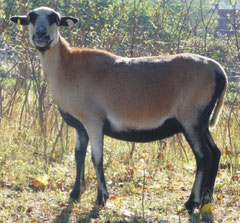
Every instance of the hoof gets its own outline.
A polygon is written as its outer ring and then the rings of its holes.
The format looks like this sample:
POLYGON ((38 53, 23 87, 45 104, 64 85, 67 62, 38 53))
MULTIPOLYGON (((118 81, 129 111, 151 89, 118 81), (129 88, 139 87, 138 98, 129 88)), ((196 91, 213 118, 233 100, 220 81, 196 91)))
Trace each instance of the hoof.
POLYGON ((200 221, 200 213, 193 213, 190 217, 190 222, 193 223, 199 223, 200 221))
POLYGON ((83 186, 79 188, 74 188, 70 194, 70 198, 74 201, 78 201, 83 193, 86 189, 86 188, 87 187, 83 186))
POLYGON ((213 200, 213 196, 211 192, 207 191, 204 193, 204 195, 202 200, 202 204, 200 205, 204 205, 212 202, 213 200))
POLYGON ((202 220, 201 218, 202 222, 206 223, 210 223, 214 222, 213 214, 211 213, 202 213, 202 220))
POLYGON ((192 215, 195 211, 195 209, 199 209, 200 204, 198 202, 194 202, 190 200, 189 200, 184 204, 186 205, 184 205, 186 210, 188 211, 189 215, 192 215))
POLYGON ((108 201, 109 196, 108 192, 104 192, 106 193, 102 193, 104 194, 102 195, 103 194, 99 195, 98 196, 96 203, 98 206, 104 207, 106 203, 107 199, 108 201))
POLYGON ((74 201, 78 201, 80 197, 80 189, 74 189, 70 194, 70 198, 74 201))

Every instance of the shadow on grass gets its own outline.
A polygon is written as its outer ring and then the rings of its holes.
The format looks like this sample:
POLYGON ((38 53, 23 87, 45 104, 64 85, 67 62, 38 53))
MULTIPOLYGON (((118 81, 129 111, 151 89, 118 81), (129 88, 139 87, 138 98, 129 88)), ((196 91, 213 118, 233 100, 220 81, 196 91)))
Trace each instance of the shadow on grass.
MULTIPOLYGON (((77 217, 75 213, 74 212, 75 217, 74 222, 79 223, 80 223, 102 222, 97 219, 99 218, 99 214, 102 209, 101 207, 94 206, 90 212, 80 213, 77 217), (96 221, 93 220, 96 219, 96 221)), ((72 218, 71 220, 70 218, 74 209, 74 204, 72 200, 68 201, 68 204, 62 211, 52 222, 53 223, 67 223, 72 222, 72 218)), ((152 222, 139 216, 135 216, 127 219, 122 216, 116 216, 115 214, 114 218, 120 219, 115 221, 111 220, 107 220, 104 222, 109 223, 148 223, 152 222)), ((214 222, 213 220, 213 216, 211 215, 206 214, 201 217, 203 218, 200 218, 200 214, 194 214, 190 217, 189 215, 189 223, 210 223, 214 222)), ((157 220, 158 223, 170 223, 170 221, 166 220, 157 220)), ((181 223, 186 222, 179 219, 178 223, 181 223)))
MULTIPOLYGON (((89 213, 83 213, 79 214, 79 215, 74 222, 79 223, 90 223, 95 221, 92 219, 96 219, 96 222, 98 222, 97 218, 99 217, 99 212, 103 209, 100 207, 96 207, 95 205, 89 213)), ((51 222, 54 223, 68 223, 73 221, 70 218, 74 208, 74 205, 72 201, 68 201, 68 206, 64 208, 60 214, 51 222)), ((126 221, 122 216, 119 216, 119 220, 115 221, 110 220, 106 220, 106 223, 151 223, 144 219, 136 216, 132 218, 128 218, 126 221)), ((164 223, 170 223, 167 221, 159 221, 157 222, 164 223)), ((118 216, 114 216, 115 218, 118 216)))
MULTIPOLYGON (((95 221, 92 219, 96 219, 96 222, 98 222, 97 218, 99 217, 99 212, 103 209, 100 207, 96 207, 95 205, 89 213, 83 213, 79 214, 79 215, 74 222, 79 223, 90 223, 95 221)), ((73 211, 74 206, 71 200, 68 202, 68 206, 62 210, 61 214, 56 217, 52 222, 53 223, 67 223, 72 222, 70 218, 73 211)), ((142 218, 138 217, 134 217, 127 220, 123 220, 125 219, 115 221, 107 220, 106 223, 148 223, 147 221, 142 218)), ((162 223, 169 223, 166 221, 159 221, 162 223)), ((121 219, 120 215, 119 218, 120 219, 121 219)))
POLYGON ((52 222, 53 223, 68 223, 72 212, 73 212, 73 209, 74 205, 72 201, 70 199, 68 202, 67 208, 66 206, 62 211, 61 214, 56 217, 52 222))
MULTIPOLYGON (((74 209, 74 203, 71 199, 68 201, 68 205, 62 210, 61 214, 56 217, 52 222, 53 223, 65 223, 72 222, 70 218, 72 213, 74 209)), ((92 210, 88 213, 81 213, 81 216, 79 213, 79 217, 75 216, 76 218, 77 219, 73 222, 80 223, 85 223, 92 222, 92 219, 97 219, 99 216, 99 211, 102 209, 96 206, 92 208, 92 210)))

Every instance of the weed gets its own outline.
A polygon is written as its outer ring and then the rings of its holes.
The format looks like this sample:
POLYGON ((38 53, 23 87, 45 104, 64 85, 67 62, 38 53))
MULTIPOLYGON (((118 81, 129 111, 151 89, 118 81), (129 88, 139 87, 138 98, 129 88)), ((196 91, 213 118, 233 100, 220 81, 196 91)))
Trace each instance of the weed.
MULTIPOLYGON (((73 205, 69 203, 69 195, 75 179, 75 163, 73 154, 75 135, 74 130, 64 125, 55 124, 62 121, 54 107, 50 108, 54 114, 53 119, 47 118, 47 122, 45 135, 47 144, 46 149, 42 137, 41 130, 34 120, 27 116, 19 127, 19 120, 23 98, 14 105, 14 110, 9 118, 5 115, 1 122, 0 147, 0 168, 1 172, 0 187, 0 222, 42 222, 46 221, 59 222, 132 222, 188 222, 188 215, 180 210, 190 193, 194 178, 196 165, 191 149, 180 134, 166 140, 143 144, 135 144, 114 140, 105 136, 105 162, 106 176, 110 197, 105 208, 98 210, 94 209, 96 194, 96 182, 94 170, 91 160, 90 149, 88 149, 85 168, 87 189, 81 198, 80 202, 73 205), (41 179, 41 176, 47 176, 48 182, 39 189, 33 184, 34 180, 41 179)), ((212 130, 213 136, 222 153, 222 157, 216 183, 213 207, 213 217, 219 222, 239 222, 240 202, 240 189, 239 184, 240 178, 239 155, 240 137, 239 118, 240 106, 229 104, 224 109, 220 120, 216 128, 212 130)))

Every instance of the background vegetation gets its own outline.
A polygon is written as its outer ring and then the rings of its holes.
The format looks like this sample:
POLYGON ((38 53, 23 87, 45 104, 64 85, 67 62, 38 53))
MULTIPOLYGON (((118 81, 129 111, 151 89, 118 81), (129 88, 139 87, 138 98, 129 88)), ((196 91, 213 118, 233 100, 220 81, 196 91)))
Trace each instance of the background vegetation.
POLYGON ((223 154, 217 180, 214 207, 214 218, 216 222, 239 222, 240 202, 240 176, 239 155, 240 151, 239 86, 238 80, 240 60, 240 22, 237 14, 240 2, 233 0, 206 0, 130 0, 81 0, 77 1, 67 0, 56 1, 32 0, 15 1, 11 0, 0 0, 0 222, 145 222, 186 222, 188 218, 178 207, 184 204, 190 192, 195 171, 195 161, 189 148, 180 134, 168 139, 150 144, 133 144, 105 138, 105 162, 106 176, 111 196, 105 209, 96 211, 93 206, 96 195, 95 176, 88 151, 86 166, 87 190, 79 204, 69 205, 68 195, 74 181, 75 169, 73 154, 75 135, 74 131, 63 122, 43 77, 37 54, 28 41, 27 27, 17 27, 8 20, 12 15, 26 14, 29 10, 43 5, 54 8, 63 15, 73 15, 80 19, 79 24, 72 29, 62 28, 61 33, 71 44, 77 46, 104 49, 123 56, 139 56, 169 54, 187 52, 200 54, 213 58, 221 63, 229 76, 230 84, 223 113, 217 127, 212 130, 215 139, 223 154), (216 36, 215 30, 218 24, 217 7, 233 9, 234 13, 231 28, 234 35, 216 36))

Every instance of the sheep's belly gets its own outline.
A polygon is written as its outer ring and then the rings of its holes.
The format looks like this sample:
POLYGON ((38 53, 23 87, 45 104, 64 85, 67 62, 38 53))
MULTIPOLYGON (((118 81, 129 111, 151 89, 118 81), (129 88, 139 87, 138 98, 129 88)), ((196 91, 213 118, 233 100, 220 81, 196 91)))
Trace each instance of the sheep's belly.
POLYGON ((165 120, 163 124, 158 127, 151 129, 131 129, 117 130, 113 128, 108 120, 105 121, 103 131, 104 134, 114 138, 126 141, 137 142, 149 142, 166 138, 183 131, 182 125, 178 122, 176 118, 171 118, 166 120, 165 120))

